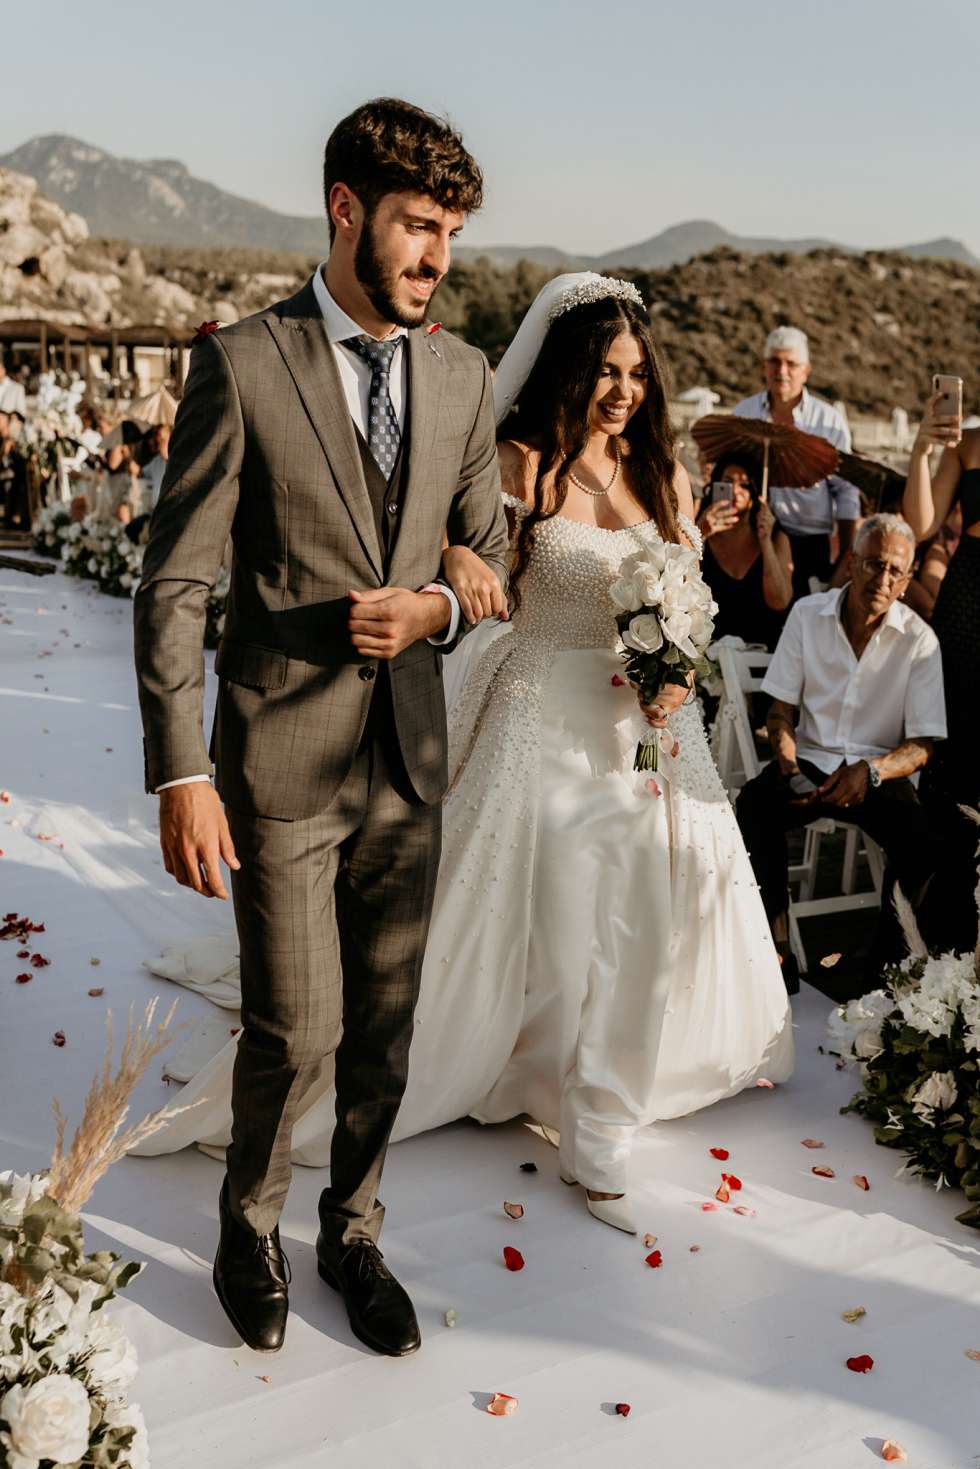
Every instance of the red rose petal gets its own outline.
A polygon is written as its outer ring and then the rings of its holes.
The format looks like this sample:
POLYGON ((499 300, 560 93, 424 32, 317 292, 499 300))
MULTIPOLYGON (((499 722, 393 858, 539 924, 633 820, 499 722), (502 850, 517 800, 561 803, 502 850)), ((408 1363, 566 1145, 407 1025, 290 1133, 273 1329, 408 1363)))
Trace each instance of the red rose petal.
POLYGON ((882 1444, 881 1451, 881 1458, 886 1461, 891 1462, 899 1462, 904 1463, 908 1462, 908 1457, 904 1448, 895 1441, 887 1440, 882 1444))
POLYGON ((742 1182, 739 1178, 731 1174, 726 1173, 722 1175, 723 1179, 730 1187, 734 1191, 740 1191, 743 1187, 742 1182))
POLYGON ((870 1186, 869 1181, 865 1175, 854 1175, 852 1178, 852 1182, 858 1187, 864 1191, 870 1191, 870 1186))
POLYGON ((16 957, 21 958, 30 958, 30 951, 26 949, 18 951, 16 957))
POLYGON ((825 1143, 821 1140, 810 1138, 801 1139, 801 1145, 809 1149, 821 1149, 825 1147, 825 1143))
POLYGON ((32 957, 30 962, 34 968, 41 968, 49 966, 51 962, 51 960, 39 954, 35 953, 32 957))
POLYGON ((730 1156, 729 1150, 719 1147, 714 1147, 709 1149, 710 1155, 716 1159, 722 1161, 726 1161, 730 1156))
POLYGON ((811 1173, 819 1177, 832 1178, 836 1176, 833 1169, 825 1165, 811 1167, 811 1173))
POLYGON ((623 1402, 615 1404, 615 1412, 616 1414, 625 1418, 629 1416, 631 1409, 631 1404, 623 1402))
POLYGON ((506 1214, 513 1220, 518 1220, 524 1217, 525 1210, 523 1205, 519 1203, 512 1203, 505 1201, 503 1207, 506 1214))
POLYGON ((57 1047, 64 1047, 66 1044, 66 1038, 64 1032, 59 1030, 55 1032, 52 1038, 53 1044, 57 1047))
POLYGON ((611 676, 610 682, 613 687, 621 687, 625 686, 625 682, 619 674, 615 674, 611 676))
POLYGON ((508 1270, 514 1272, 522 1270, 526 1264, 523 1256, 520 1251, 511 1246, 505 1246, 503 1250, 503 1256, 505 1265, 508 1270))
POLYGON ((15 982, 22 985, 31 982, 34 976, 28 972, 27 972, 16 975, 15 982))
POLYGON ((645 1262, 650 1268, 655 1269, 659 1268, 663 1264, 662 1252, 658 1249, 653 1251, 645 1257, 645 1262))
POLYGON ((718 1187, 715 1194, 716 1200, 722 1203, 729 1203, 731 1196, 728 1185, 723 1181, 718 1187))
POLYGON ((711 1202, 703 1202, 700 1207, 702 1212, 716 1211, 718 1207, 717 1203, 711 1202))
POLYGON ((846 1359, 846 1365, 849 1370, 856 1373, 868 1373, 874 1368, 874 1359, 869 1355, 863 1354, 858 1356, 853 1357, 846 1359))
POLYGON ((508 1394, 495 1392, 486 1409, 487 1413, 493 1416, 511 1416, 516 1413, 518 1406, 518 1399, 508 1394))
POLYGON ((104 993, 104 988, 99 987, 97 988, 92 988, 87 991, 88 997, 101 997, 104 993))

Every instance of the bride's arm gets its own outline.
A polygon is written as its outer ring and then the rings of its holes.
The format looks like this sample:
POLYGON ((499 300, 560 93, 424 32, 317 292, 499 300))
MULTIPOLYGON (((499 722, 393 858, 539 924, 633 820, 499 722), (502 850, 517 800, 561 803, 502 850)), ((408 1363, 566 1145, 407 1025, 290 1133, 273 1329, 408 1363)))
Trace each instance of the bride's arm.
MULTIPOLYGON (((459 600, 463 615, 468 623, 476 623, 488 617, 497 616, 504 620, 508 618, 507 604, 495 575, 477 555, 464 546, 449 546, 448 537, 444 535, 443 574, 459 600)), ((512 540, 521 506, 533 504, 533 474, 530 467, 530 452, 511 440, 498 445, 498 456, 505 509, 512 540)))
MULTIPOLYGON (((678 514, 684 516, 693 526, 695 523, 695 513, 693 493, 688 472, 679 461, 675 461, 673 487, 676 498, 678 514)), ((680 542, 701 553, 701 545, 696 544, 682 525, 680 531, 680 542)))

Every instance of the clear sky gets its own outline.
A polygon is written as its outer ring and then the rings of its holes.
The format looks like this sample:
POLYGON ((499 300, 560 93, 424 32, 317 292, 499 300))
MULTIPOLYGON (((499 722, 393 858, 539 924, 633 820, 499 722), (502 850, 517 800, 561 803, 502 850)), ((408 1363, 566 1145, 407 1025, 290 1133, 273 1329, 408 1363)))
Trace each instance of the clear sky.
POLYGON ((685 219, 710 217, 738 233, 783 236, 825 235, 856 245, 889 246, 951 234, 980 254, 980 8, 979 0, 765 0, 592 0, 488 0, 349 0, 164 0, 49 2, 18 6, 6 23, 0 99, 0 152, 36 134, 66 132, 126 157, 178 157, 197 175, 278 209, 304 214, 320 213, 319 174, 323 140, 336 120, 370 95, 397 94, 452 117, 488 175, 488 204, 466 229, 466 243, 547 243, 591 253, 631 243, 685 219))

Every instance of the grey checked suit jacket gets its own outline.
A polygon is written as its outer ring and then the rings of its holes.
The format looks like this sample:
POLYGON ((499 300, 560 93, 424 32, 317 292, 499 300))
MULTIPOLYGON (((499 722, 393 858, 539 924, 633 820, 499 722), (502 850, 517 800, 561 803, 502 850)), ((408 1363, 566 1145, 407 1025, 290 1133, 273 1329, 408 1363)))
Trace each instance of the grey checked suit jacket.
MULTIPOLYGON (((409 333, 409 460, 395 540, 385 567, 347 403, 310 281, 294 297, 197 342, 171 442, 168 468, 151 524, 135 606, 135 649, 143 725, 147 789, 212 768, 203 735, 203 635, 208 594, 216 579, 229 533, 233 544, 230 597, 216 664, 219 692, 212 746, 217 787, 226 804, 237 810, 279 819, 301 819, 326 809, 353 763, 375 688, 347 633, 348 591, 391 585, 419 589, 439 574, 443 533, 476 551, 506 583, 507 533, 500 500, 489 370, 483 355, 442 330, 433 339, 420 328, 409 333)), ((440 652, 422 640, 389 662, 394 724, 404 764, 417 796, 427 804, 440 801, 446 786, 446 735, 440 652)))

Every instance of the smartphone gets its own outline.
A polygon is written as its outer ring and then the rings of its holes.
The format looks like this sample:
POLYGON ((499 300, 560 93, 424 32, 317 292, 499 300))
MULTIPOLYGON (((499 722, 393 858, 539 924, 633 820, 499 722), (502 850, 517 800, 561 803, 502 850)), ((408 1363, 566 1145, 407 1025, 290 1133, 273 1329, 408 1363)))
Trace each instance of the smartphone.
POLYGON ((932 380, 933 394, 941 394, 934 410, 936 414, 953 416, 962 419, 963 401, 963 379, 957 376, 946 374, 934 374, 932 380))
POLYGON ((713 482, 711 485, 711 499, 712 503, 734 503, 734 485, 730 482, 713 482))

